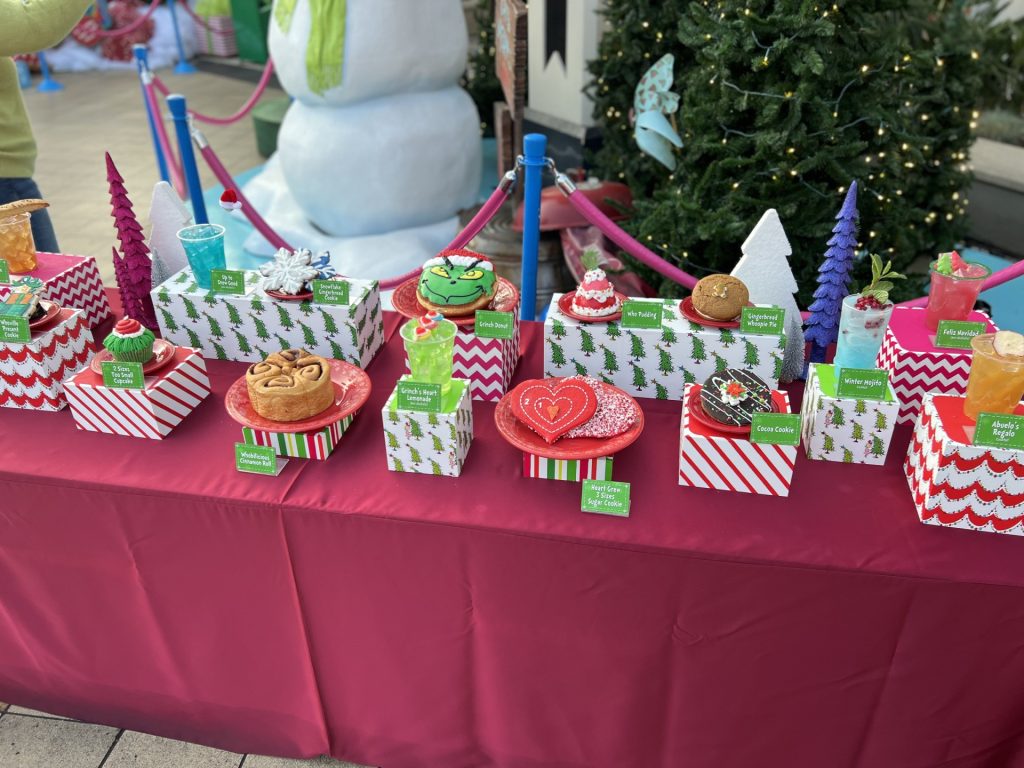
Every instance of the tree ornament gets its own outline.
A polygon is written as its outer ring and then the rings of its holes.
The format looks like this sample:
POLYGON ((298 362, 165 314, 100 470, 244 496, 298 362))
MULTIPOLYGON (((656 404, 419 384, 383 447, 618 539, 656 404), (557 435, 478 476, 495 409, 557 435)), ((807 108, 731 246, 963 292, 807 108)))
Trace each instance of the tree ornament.
POLYGON ((136 218, 122 178, 108 153, 106 153, 107 177, 115 227, 120 245, 120 256, 114 249, 113 256, 115 273, 125 316, 136 320, 151 330, 158 332, 159 328, 150 294, 152 288, 152 265, 141 227, 136 218))

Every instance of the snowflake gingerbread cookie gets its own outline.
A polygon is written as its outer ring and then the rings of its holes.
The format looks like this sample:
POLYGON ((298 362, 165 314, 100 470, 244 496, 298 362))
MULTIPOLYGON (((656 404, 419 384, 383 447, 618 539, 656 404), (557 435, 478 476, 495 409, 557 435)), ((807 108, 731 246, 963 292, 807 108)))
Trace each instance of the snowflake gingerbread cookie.
POLYGON ((312 265, 313 258, 310 250, 304 249, 293 251, 281 248, 276 253, 273 261, 261 266, 259 272, 263 275, 262 288, 267 291, 275 291, 290 295, 295 295, 303 291, 309 281, 317 278, 319 273, 318 268, 312 265))

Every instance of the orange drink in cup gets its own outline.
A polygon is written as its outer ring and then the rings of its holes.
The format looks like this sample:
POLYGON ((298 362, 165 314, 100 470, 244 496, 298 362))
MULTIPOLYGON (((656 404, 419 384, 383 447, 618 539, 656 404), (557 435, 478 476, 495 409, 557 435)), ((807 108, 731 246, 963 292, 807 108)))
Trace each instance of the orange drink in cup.
POLYGON ((36 250, 31 228, 31 214, 27 212, 22 212, 0 219, 0 259, 5 259, 8 263, 10 273, 25 273, 35 269, 37 262, 36 250))
POLYGON ((1011 331, 1000 331, 993 334, 982 334, 972 339, 973 356, 963 412, 969 419, 976 421, 979 414, 983 412, 1011 414, 1024 396, 1024 336, 1011 331))

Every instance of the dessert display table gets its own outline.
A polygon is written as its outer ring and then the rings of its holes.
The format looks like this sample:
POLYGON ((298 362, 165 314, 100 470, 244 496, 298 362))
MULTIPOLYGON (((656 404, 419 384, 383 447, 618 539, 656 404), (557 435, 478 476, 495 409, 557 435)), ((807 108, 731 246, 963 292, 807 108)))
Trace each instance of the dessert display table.
MULTIPOLYGON (((78 430, 69 414, 0 409, 0 700, 234 750, 299 757, 322 753, 387 768, 458 766, 573 766, 631 768, 662 766, 840 765, 851 761, 873 767, 1010 765, 1019 754, 1024 668, 1017 617, 1024 594, 1020 539, 920 525, 902 468, 911 429, 897 426, 884 467, 811 461, 798 451, 789 498, 696 491, 678 486, 680 402, 644 399, 645 434, 615 460, 615 479, 633 483, 630 518, 583 514, 577 483, 544 483, 523 477, 522 455, 497 434, 491 402, 473 402, 475 435, 460 478, 389 472, 381 445, 381 410, 405 364, 396 315, 384 322, 385 346, 368 368, 374 385, 370 399, 327 461, 291 461, 277 478, 237 473, 232 459, 239 426, 224 412, 224 394, 246 365, 210 359, 211 394, 165 441, 133 440, 78 430)), ((518 380, 542 374, 543 326, 524 322, 518 380)))

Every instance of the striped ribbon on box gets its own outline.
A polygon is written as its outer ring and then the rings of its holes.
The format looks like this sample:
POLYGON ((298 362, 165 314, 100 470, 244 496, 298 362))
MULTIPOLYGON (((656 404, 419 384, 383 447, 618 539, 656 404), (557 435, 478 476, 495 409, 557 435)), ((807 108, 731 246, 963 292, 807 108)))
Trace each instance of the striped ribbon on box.
POLYGON ((524 452, 523 472, 525 477, 555 480, 562 480, 579 482, 586 479, 599 480, 612 480, 612 473, 613 457, 602 457, 594 459, 576 460, 560 460, 550 459, 524 452))
POLYGON ((354 416, 350 415, 343 419, 316 432, 300 433, 287 433, 256 430, 248 427, 243 427, 243 438, 245 443, 252 445, 273 447, 277 455, 299 458, 309 458, 323 460, 329 457, 352 421, 354 416))

